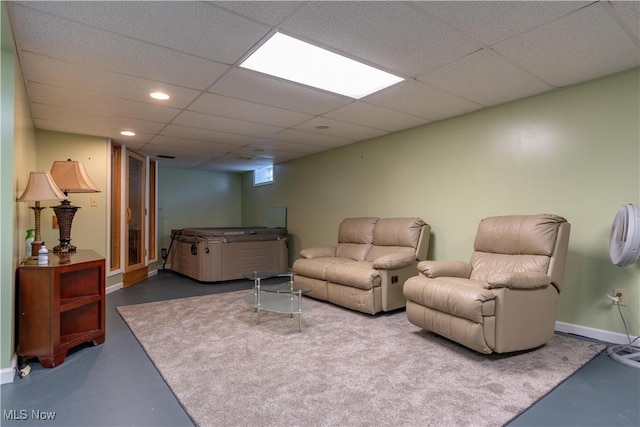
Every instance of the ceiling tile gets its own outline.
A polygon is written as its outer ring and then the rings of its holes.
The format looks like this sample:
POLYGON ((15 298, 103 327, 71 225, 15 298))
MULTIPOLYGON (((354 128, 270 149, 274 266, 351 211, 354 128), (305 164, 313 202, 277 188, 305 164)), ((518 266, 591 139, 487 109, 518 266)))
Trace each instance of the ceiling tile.
MULTIPOLYGON (((98 126, 103 129, 107 128, 120 131, 135 129, 136 133, 156 134, 164 125, 162 122, 149 121, 120 116, 120 117, 109 116, 82 110, 36 103, 32 103, 32 112, 34 119, 39 118, 44 118, 50 120, 79 124, 85 126, 89 125, 98 126)), ((95 133, 90 133, 90 135, 95 135, 95 133)))
POLYGON ((421 117, 391 110, 360 101, 355 102, 323 115, 325 117, 382 130, 393 132, 414 127, 428 123, 429 120, 421 117))
POLYGON ((325 117, 317 117, 294 127, 297 130, 325 135, 350 139, 356 141, 377 137, 388 133, 388 131, 372 128, 327 118, 325 117), (325 129, 324 126, 329 126, 325 129), (322 129, 317 127, 322 127, 322 129))
POLYGON ((120 135, 118 129, 110 128, 108 124, 104 123, 97 124, 88 122, 84 123, 74 123, 55 120, 50 119, 34 118, 35 128, 58 132, 71 133, 109 138, 120 144, 125 144, 133 149, 137 149, 141 147, 153 137, 153 134, 147 134, 139 133, 132 137, 124 137, 120 135))
POLYGON ((552 90, 554 88, 509 62, 491 49, 487 48, 477 52, 418 77, 418 79, 432 85, 446 90, 451 93, 462 96, 478 104, 485 106, 495 105, 552 90))
POLYGON ((314 115, 321 114, 352 102, 351 98, 333 94, 268 76, 254 71, 242 69, 233 69, 215 84, 209 91, 218 94, 263 104, 314 115))
POLYGON ((254 45, 255 40, 265 36, 269 32, 270 27, 245 18, 203 2, 187 1, 121 2, 69 2, 48 1, 46 2, 29 2, 24 5, 97 28, 204 58, 211 59, 227 64, 233 64, 250 48, 254 45), (138 25, 146 21, 152 25, 138 25))
POLYGON ((225 153, 232 152, 238 149, 238 145, 227 144, 214 142, 209 142, 180 138, 158 135, 156 135, 146 144, 144 148, 156 147, 160 150, 164 150, 173 154, 182 152, 187 153, 201 153, 203 157, 213 158, 225 153))
POLYGON ((622 71, 640 65, 639 48, 598 2, 534 30, 495 45, 493 49, 553 85, 559 87, 622 71))
POLYGON ((228 66, 148 43, 125 37, 16 5, 10 9, 19 49, 52 57, 95 66, 130 75, 197 89, 203 89, 209 86, 227 70, 228 66))
POLYGON ((627 30, 628 29, 635 37, 637 42, 640 38, 640 2, 636 1, 610 1, 609 3, 613 8, 615 18, 621 21, 627 30))
POLYGON ((305 154, 309 154, 316 153, 323 150, 321 146, 305 144, 262 138, 251 143, 249 147, 260 149, 281 151, 290 153, 305 154))
POLYGON ((484 44, 489 45, 527 31, 580 8, 590 3, 586 1, 550 1, 546 2, 532 1, 418 1, 414 3, 422 9, 439 18, 456 28, 473 37, 484 44))
POLYGON ((325 147, 327 148, 333 148, 350 144, 356 141, 352 140, 315 133, 306 132, 294 129, 286 129, 274 135, 271 139, 298 144, 305 144, 325 147))
POLYGON ((241 120, 187 111, 183 111, 173 122, 173 124, 230 133, 251 136, 268 136, 280 131, 283 128, 274 126, 241 120))
POLYGON ((53 58, 28 52, 22 52, 21 62, 27 82, 43 83, 55 86, 85 91, 89 93, 98 93, 120 98, 153 103, 166 106, 181 108, 185 107, 192 102, 200 93, 199 91, 128 75, 105 69, 53 58), (162 91, 172 96, 169 100, 160 102, 150 98, 149 94, 156 91, 162 91))
POLYGON ((277 126, 284 127, 289 127, 305 121, 313 117, 312 115, 306 114, 242 100, 231 98, 209 93, 205 93, 188 108, 191 111, 227 117, 277 126))
POLYGON ((206 160, 199 156, 195 155, 181 156, 183 157, 172 159, 158 158, 156 153, 152 150, 147 152, 146 150, 142 149, 137 152, 142 155, 147 156, 154 158, 160 167, 161 168, 193 169, 198 168, 202 165, 206 164, 206 160))
POLYGON ((211 130, 175 125, 169 125, 160 132, 161 135, 189 139, 211 142, 223 143, 233 145, 246 145, 256 138, 255 137, 211 130))
POLYGON ((317 42, 322 46, 373 65, 411 77, 442 65, 476 50, 482 47, 479 43, 408 2, 383 1, 379 2, 318 2, 307 2, 304 7, 281 25, 282 29, 294 36, 298 36, 310 42, 317 42))
POLYGON ((171 121, 182 110, 170 107, 112 97, 99 94, 93 94, 37 83, 27 83, 27 90, 31 102, 52 105, 65 108, 76 109, 95 114, 111 115, 153 121, 171 121))
POLYGON ((289 1, 215 1, 209 3, 221 8, 229 10, 249 18, 266 24, 272 26, 276 26, 280 24, 282 20, 296 10, 300 6, 301 2, 289 1))
POLYGON ((367 103, 418 116, 431 120, 438 120, 466 113, 480 109, 482 106, 442 90, 414 80, 407 80, 397 85, 391 89, 384 90, 362 99, 367 103))

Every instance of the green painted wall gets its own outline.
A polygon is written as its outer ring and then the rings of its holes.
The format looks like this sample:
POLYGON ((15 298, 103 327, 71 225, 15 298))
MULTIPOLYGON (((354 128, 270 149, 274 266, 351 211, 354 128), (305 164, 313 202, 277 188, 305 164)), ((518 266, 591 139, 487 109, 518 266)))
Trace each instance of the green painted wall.
POLYGON ((25 256, 24 244, 25 230, 34 226, 34 215, 28 203, 19 203, 15 200, 21 195, 27 184, 30 172, 35 170, 35 141, 33 125, 20 65, 16 54, 6 9, 6 3, 1 2, 1 39, 2 50, 1 57, 0 88, 2 104, 0 111, 2 124, 0 128, 0 214, 0 258, 0 365, 3 380, 12 374, 10 367, 15 345, 14 329, 15 269, 25 256))
MULTIPOLYGON (((0 181, 0 235, 5 236, 14 236, 13 218, 15 194, 13 174, 14 104, 14 70, 14 55, 12 50, 5 49, 3 41, 0 62, 1 125, 0 133, 0 181)), ((12 302, 14 298, 14 278, 13 273, 16 263, 13 247, 13 239, 0 239, 0 346, 0 367, 5 368, 10 366, 14 346, 13 321, 14 314, 12 302)), ((2 5, 3 38, 5 35, 5 5, 2 5)))
POLYGON ((558 321, 620 333, 624 330, 617 310, 606 297, 613 287, 628 288, 630 305, 624 310, 631 334, 639 335, 640 291, 640 262, 623 270, 611 264, 608 254, 608 243, 611 224, 619 207, 627 203, 640 204, 640 72, 636 70, 446 120, 281 164, 275 168, 275 184, 253 188, 250 172, 243 176, 243 223, 250 224, 260 220, 264 208, 278 206, 288 207, 288 225, 294 257, 302 247, 335 244, 338 224, 343 218, 353 216, 420 216, 432 225, 431 259, 469 260, 478 220, 486 216, 507 214, 554 213, 566 217, 572 225, 569 256, 564 290, 561 296, 558 321))
POLYGON ((158 173, 158 252, 163 248, 169 248, 172 229, 191 227, 232 227, 241 225, 242 218, 241 213, 242 209, 241 200, 242 176, 235 173, 215 172, 185 169, 167 168, 159 165, 158 173))

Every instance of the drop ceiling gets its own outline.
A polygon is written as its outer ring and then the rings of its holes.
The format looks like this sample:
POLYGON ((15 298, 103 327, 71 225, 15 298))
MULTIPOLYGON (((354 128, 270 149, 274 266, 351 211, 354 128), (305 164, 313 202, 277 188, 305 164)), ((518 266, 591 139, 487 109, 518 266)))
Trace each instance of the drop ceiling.
POLYGON ((634 68, 640 66, 640 2, 590 2, 570 1, 544 2, 382 2, 269 2, 194 2, 99 2, 8 2, 9 14, 32 115, 37 129, 107 137, 153 159, 162 154, 176 159, 159 159, 161 166, 239 172, 282 162, 519 99, 634 68), (277 30, 403 77, 406 81, 358 100, 315 89, 239 68, 238 64, 277 30), (148 93, 160 90, 172 96, 167 102, 151 99, 148 93), (136 132, 132 138, 119 135, 124 129, 136 132))

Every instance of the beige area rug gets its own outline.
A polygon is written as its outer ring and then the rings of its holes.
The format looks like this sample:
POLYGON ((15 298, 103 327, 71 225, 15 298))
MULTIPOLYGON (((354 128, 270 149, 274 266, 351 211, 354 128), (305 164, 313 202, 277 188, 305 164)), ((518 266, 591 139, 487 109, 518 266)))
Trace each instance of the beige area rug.
POLYGON ((274 313, 262 313, 260 325, 256 325, 256 314, 241 298, 250 291, 228 293, 119 307, 119 312, 195 423, 205 426, 502 426, 547 393, 596 355, 591 343, 559 335, 537 350, 505 356, 481 355, 444 339, 423 331, 408 322, 404 311, 373 317, 314 300, 306 299, 312 310, 302 316, 302 332, 298 332, 298 318, 274 313))

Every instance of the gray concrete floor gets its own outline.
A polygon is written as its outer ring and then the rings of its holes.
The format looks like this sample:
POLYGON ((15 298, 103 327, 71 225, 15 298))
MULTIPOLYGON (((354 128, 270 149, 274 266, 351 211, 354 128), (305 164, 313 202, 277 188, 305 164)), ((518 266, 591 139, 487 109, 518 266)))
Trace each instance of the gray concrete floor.
MULTIPOLYGON (((161 272, 157 275, 133 286, 107 294, 106 329, 106 342, 99 346, 82 346, 70 352, 62 365, 52 369, 44 369, 36 362, 30 363, 31 373, 26 377, 0 387, 2 413, 1 426, 193 426, 192 422, 126 325, 114 309, 119 306, 252 288, 253 282, 239 281, 210 284, 202 284, 169 272, 161 272), (53 414, 55 418, 43 420, 53 414)), ((507 425, 514 426, 640 426, 640 369, 623 365, 603 355, 599 355, 546 396, 507 425)))

